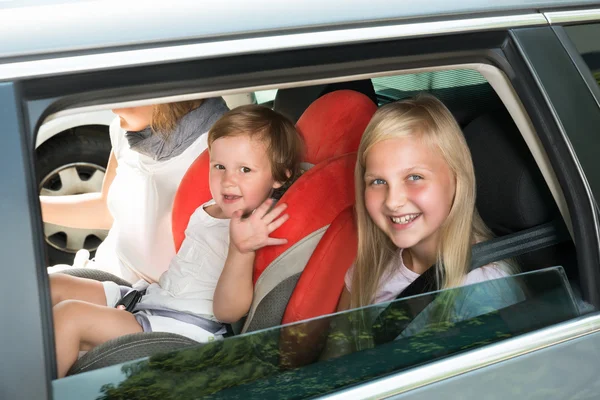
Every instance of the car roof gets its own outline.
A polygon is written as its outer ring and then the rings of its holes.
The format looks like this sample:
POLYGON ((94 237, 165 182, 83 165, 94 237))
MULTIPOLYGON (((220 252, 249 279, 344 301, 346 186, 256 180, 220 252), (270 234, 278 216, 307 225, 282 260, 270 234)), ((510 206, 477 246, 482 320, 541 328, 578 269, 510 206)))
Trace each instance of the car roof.
POLYGON ((35 55, 60 54, 111 48, 123 48, 173 42, 183 43, 187 41, 220 37, 248 37, 264 33, 308 30, 316 27, 341 26, 352 26, 358 24, 392 23, 396 21, 431 19, 445 19, 479 15, 505 15, 509 13, 530 13, 560 9, 567 7, 600 5, 598 0, 478 0, 449 1, 445 0, 404 0, 400 3, 383 0, 329 0, 299 0, 292 2, 273 0, 230 0, 223 2, 192 0, 181 0, 174 2, 138 0, 106 0, 102 1, 80 0, 0 0, 0 37, 11 39, 0 41, 0 59, 30 58, 35 55))

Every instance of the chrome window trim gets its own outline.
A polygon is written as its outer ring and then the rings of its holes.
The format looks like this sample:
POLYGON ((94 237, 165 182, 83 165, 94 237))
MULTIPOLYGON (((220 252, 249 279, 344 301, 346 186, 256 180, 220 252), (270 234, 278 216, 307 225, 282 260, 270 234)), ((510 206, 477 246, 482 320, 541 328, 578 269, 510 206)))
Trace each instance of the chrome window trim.
POLYGON ((276 51, 311 47, 358 43, 372 41, 446 34, 463 32, 482 31, 520 27, 548 25, 546 18, 541 13, 532 13, 506 16, 496 16, 458 19, 368 27, 319 31, 217 41, 183 45, 166 46, 149 49, 130 50, 96 54, 49 58, 27 61, 18 61, 0 64, 0 81, 39 77, 123 67, 138 66, 180 61, 271 51, 276 51))
POLYGON ((557 11, 543 13, 550 24, 564 24, 581 23, 595 21, 600 21, 600 9, 595 9, 580 10, 562 11, 557 11))
POLYGON ((343 390, 321 397, 329 400, 346 399, 377 399, 390 397, 462 374, 533 352, 539 350, 600 331, 600 313, 589 316, 583 317, 514 338, 481 348, 418 367, 387 377, 374 380, 356 387, 343 390))

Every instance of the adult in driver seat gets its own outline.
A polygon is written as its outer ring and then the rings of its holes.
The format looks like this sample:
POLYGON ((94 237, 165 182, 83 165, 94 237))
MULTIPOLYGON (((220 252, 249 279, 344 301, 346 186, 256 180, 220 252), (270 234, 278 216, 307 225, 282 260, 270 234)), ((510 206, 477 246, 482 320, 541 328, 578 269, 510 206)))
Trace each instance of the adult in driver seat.
MULTIPOLYGON (((191 164, 206 147, 206 134, 210 128, 228 109, 223 99, 219 98, 117 109, 113 110, 118 116, 110 126, 112 149, 101 192, 67 196, 40 196, 43 219, 47 222, 77 228, 87 228, 110 229, 109 234, 97 251, 93 262, 83 262, 95 277, 104 280, 109 279, 108 275, 103 276, 95 270, 107 272, 123 279, 122 283, 134 283, 141 279, 155 283, 166 269, 175 253, 171 228, 171 210, 175 194, 180 181, 191 164)), ((49 267, 49 272, 63 270, 71 266, 49 267)))

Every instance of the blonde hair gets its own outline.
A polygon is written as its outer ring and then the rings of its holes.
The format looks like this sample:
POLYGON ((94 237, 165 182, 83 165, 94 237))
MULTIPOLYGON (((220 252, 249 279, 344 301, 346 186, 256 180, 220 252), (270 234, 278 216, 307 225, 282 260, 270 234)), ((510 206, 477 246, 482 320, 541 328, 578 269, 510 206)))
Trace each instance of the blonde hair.
POLYGON ((164 140, 168 139, 170 135, 182 117, 191 111, 199 107, 203 102, 202 98, 199 100, 194 100, 162 104, 158 104, 153 106, 152 120, 150 126, 153 132, 154 133, 160 135, 164 140))
POLYGON ((436 276, 439 288, 448 288, 460 285, 469 271, 472 244, 492 237, 491 233, 477 212, 475 206, 476 191, 474 169, 470 152, 460 128, 448 109, 437 99, 430 95, 421 94, 415 98, 385 105, 377 110, 365 131, 360 143, 355 171, 356 209, 358 232, 358 250, 354 268, 351 290, 351 307, 359 307, 371 304, 381 279, 388 273, 398 249, 387 235, 377 227, 367 212, 364 198, 366 161, 369 150, 376 144, 384 140, 409 136, 418 137, 439 150, 453 175, 456 183, 455 195, 449 214, 440 228, 440 241, 437 252, 436 276))
POLYGON ((267 142, 267 152, 270 162, 273 179, 278 182, 284 183, 295 179, 300 173, 300 164, 303 153, 303 143, 299 134, 291 121, 281 114, 266 107, 257 105, 242 105, 226 113, 213 125, 208 134, 208 147, 210 152, 213 142, 219 138, 242 135, 248 135, 252 138, 256 138, 267 142))

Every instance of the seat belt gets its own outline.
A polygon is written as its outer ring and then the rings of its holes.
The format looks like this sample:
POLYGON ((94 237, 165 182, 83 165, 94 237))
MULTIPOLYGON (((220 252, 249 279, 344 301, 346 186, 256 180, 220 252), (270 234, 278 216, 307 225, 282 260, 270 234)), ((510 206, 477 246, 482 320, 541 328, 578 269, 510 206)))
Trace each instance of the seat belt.
MULTIPOLYGON (((470 271, 494 262, 499 261, 551 246, 572 239, 562 220, 553 220, 553 221, 522 231, 478 243, 472 247, 472 253, 470 271)), ((394 313, 394 309, 402 304, 392 303, 377 317, 379 328, 374 330, 374 339, 377 344, 388 342, 397 337, 408 325, 412 321, 396 321, 392 318, 388 320, 387 316, 394 313)), ((435 265, 428 269, 403 290, 395 300, 439 290, 436 275, 435 265)), ((429 305, 434 297, 426 297, 421 300, 415 298, 411 307, 413 315, 417 315, 429 305)))
POLYGON ((554 245, 571 239, 570 235, 562 219, 553 221, 522 231, 514 233, 475 244, 472 248, 471 264, 470 271, 493 262, 513 257, 554 245))
MULTIPOLYGON (((562 220, 553 220, 553 221, 524 230, 475 244, 472 248, 471 263, 469 271, 489 264, 493 262, 499 261, 555 245, 564 241, 570 240, 570 235, 562 220)), ((435 277, 435 268, 432 266, 402 291, 395 299, 398 299, 416 295, 430 291, 438 290, 437 283, 435 277)))

